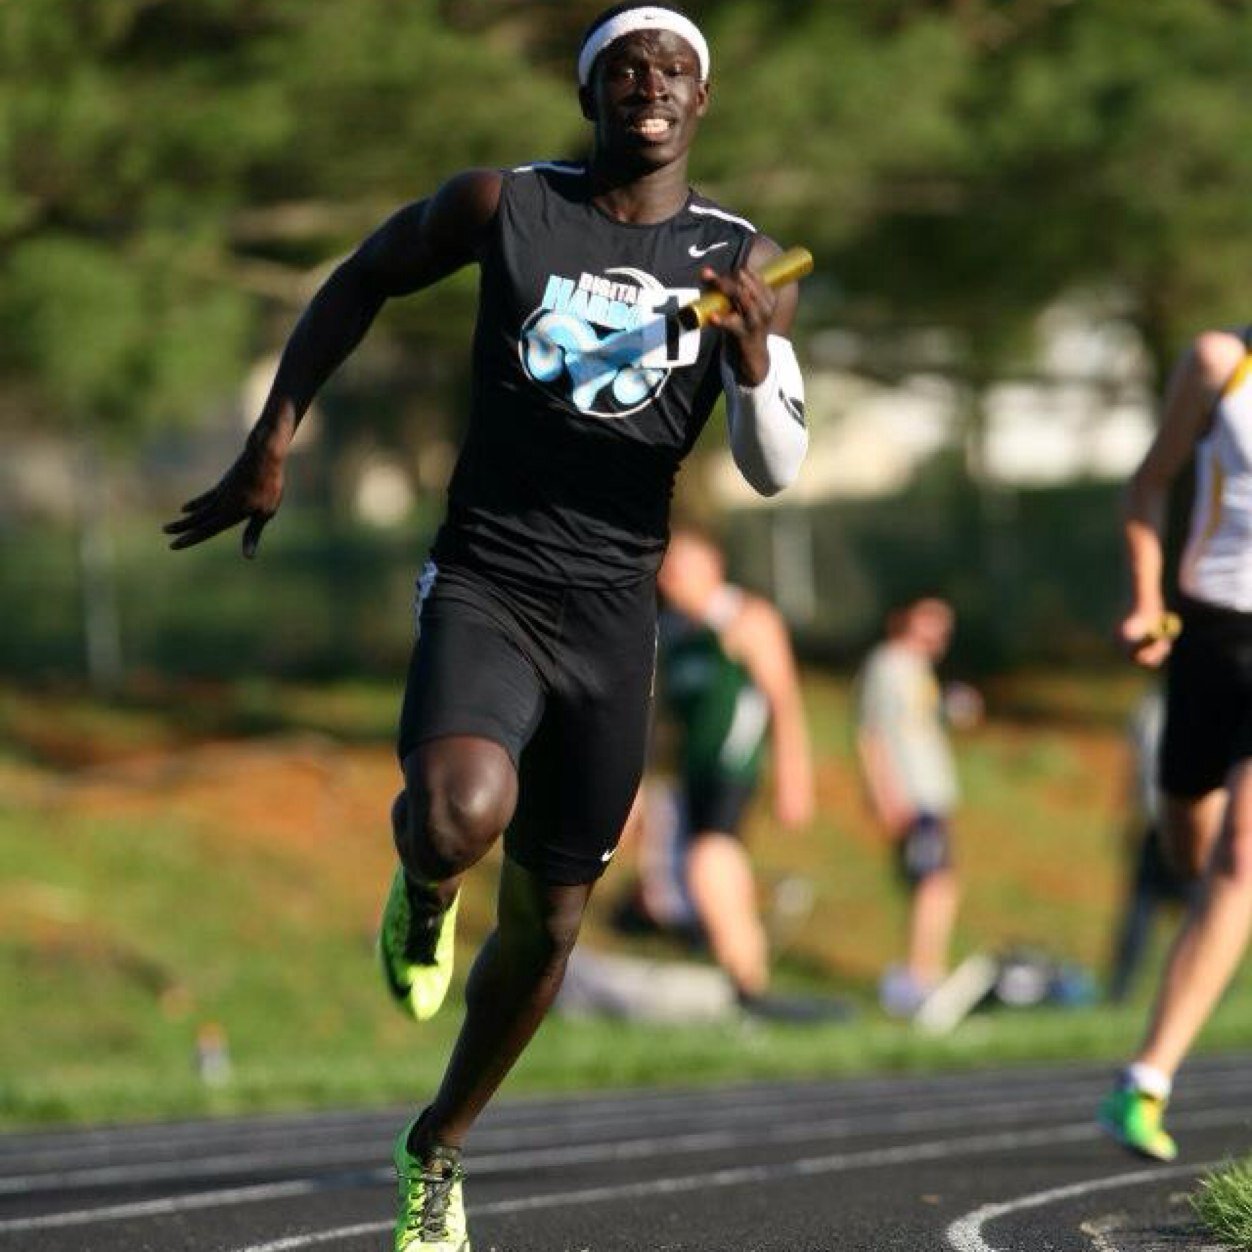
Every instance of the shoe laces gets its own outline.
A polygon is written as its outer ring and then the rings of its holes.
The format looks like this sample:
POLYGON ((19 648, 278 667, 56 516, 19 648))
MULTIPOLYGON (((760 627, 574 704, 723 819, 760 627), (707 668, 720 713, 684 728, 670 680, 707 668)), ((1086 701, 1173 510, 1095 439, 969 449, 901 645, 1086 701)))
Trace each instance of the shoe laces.
POLYGON ((406 875, 403 880, 403 891, 406 908, 393 911, 389 917, 391 946, 402 953, 406 960, 420 964, 434 964, 435 952, 445 910, 439 906, 438 899, 432 891, 428 897, 418 892, 406 875))
POLYGON ((413 1182, 419 1183, 420 1189, 418 1202, 412 1206, 405 1219, 405 1230, 425 1240, 437 1240, 447 1237, 447 1217, 454 1189, 464 1176, 460 1166, 452 1161, 435 1158, 423 1163, 415 1176, 410 1176, 410 1202, 412 1202, 413 1182))

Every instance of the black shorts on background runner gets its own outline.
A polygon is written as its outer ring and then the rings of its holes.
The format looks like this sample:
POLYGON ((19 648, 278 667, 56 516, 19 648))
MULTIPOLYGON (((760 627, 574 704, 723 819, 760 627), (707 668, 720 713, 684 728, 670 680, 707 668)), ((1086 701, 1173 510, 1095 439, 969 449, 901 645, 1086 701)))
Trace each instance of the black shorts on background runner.
POLYGON ((1170 654, 1167 675, 1165 725, 1161 753, 1159 780, 1164 791, 1180 797, 1196 797, 1223 786, 1233 765, 1252 754, 1252 615, 1187 599, 1179 606, 1183 629, 1170 654))
POLYGON ((401 762, 422 742, 454 734, 487 738, 505 747, 519 772, 519 803, 504 840, 508 857, 546 882, 569 886, 593 881, 603 873, 614 851, 641 777, 647 742, 655 652, 656 589, 650 577, 621 587, 556 588, 526 585, 461 566, 428 565, 419 584, 418 634, 409 668, 398 741, 401 762))
POLYGON ((717 833, 741 838, 740 826, 758 785, 757 777, 744 778, 723 773, 714 775, 688 776, 684 781, 689 828, 685 833, 688 839, 707 833, 717 833))
POLYGON ((915 887, 936 873, 950 869, 952 865, 951 841, 947 815, 923 811, 918 813, 896 844, 897 869, 906 886, 915 887))

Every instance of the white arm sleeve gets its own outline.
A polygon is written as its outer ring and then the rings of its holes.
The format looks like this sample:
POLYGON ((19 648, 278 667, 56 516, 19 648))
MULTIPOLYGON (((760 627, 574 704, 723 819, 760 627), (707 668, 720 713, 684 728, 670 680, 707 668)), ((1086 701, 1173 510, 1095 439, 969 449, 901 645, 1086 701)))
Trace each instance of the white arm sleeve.
POLYGON ((804 387, 798 361, 790 340, 772 333, 768 338, 770 366, 766 380, 754 387, 746 387, 738 383, 724 354, 721 365, 723 385, 726 394, 730 445, 735 462, 746 481, 762 496, 773 496, 795 480, 807 451, 808 437, 804 411, 804 387))

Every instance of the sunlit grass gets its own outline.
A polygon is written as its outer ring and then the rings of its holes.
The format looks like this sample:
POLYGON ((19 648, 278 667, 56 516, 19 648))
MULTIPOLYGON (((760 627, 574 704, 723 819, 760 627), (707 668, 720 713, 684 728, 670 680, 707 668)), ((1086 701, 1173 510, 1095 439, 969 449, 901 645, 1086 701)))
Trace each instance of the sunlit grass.
MULTIPOLYGON (((459 985, 443 1015, 420 1029, 401 1017, 381 994, 372 947, 378 909, 394 858, 385 821, 396 769, 389 743, 397 693, 384 683, 291 686, 263 682, 182 692, 137 692, 108 707, 72 694, 0 692, 0 973, 7 995, 0 1021, 0 1121, 11 1125, 71 1119, 128 1118, 331 1104, 413 1102, 435 1084, 459 1020, 459 985), (196 1068, 199 1042, 210 1025, 224 1030, 234 1071, 228 1085, 207 1086, 196 1068)), ((1143 1026, 1150 976, 1131 1006, 977 1013, 947 1038, 932 1039, 881 1017, 874 1002, 875 980, 902 942, 903 900, 888 856, 865 813, 848 753, 847 683, 813 676, 807 699, 821 759, 821 816, 808 833, 785 835, 759 804, 750 823, 751 844, 763 884, 798 874, 812 888, 814 910, 795 924, 777 956, 781 986, 834 992, 860 1010, 854 1022, 806 1029, 728 1023, 664 1029, 615 1021, 549 1020, 508 1082, 510 1092, 967 1067, 1067 1058, 1115 1061, 1143 1026)), ((957 951, 992 950, 1023 941, 1096 972, 1105 958, 1122 872, 1117 835, 1123 764, 1116 727, 1094 728, 1057 714, 1029 724, 996 718, 960 744, 967 792, 956 835, 966 887, 957 951)), ((1245 971, 1202 1036, 1205 1049, 1238 1048, 1252 1037, 1252 971, 1245 971)), ((495 875, 490 863, 470 876, 463 905, 459 978, 490 922, 495 875)), ((594 900, 584 939, 590 948, 623 947, 607 921, 629 869, 616 864, 594 900)), ((1112 705, 1125 697, 1082 685, 1083 700, 1112 705)), ((690 955, 654 941, 649 956, 690 955)))
POLYGON ((1201 1182, 1199 1190, 1191 1199, 1198 1215, 1213 1234, 1234 1249, 1252 1250, 1252 1156, 1209 1175, 1201 1182))

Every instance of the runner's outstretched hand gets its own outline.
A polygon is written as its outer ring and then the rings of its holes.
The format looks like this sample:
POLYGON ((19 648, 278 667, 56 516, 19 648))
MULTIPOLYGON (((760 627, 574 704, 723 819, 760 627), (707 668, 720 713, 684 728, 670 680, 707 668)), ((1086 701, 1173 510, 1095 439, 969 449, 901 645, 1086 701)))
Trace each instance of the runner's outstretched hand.
POLYGON ((1163 607, 1151 606, 1147 609, 1133 608, 1120 624, 1118 631, 1119 641, 1127 655, 1137 664, 1146 668, 1156 669, 1162 666, 1172 650, 1173 638, 1162 628, 1166 615, 1163 607))
POLYGON ((246 520, 242 541, 242 554, 249 559, 254 558, 262 531, 278 510, 283 494, 285 457, 295 429, 294 412, 284 404, 273 422, 260 424, 251 433, 241 454, 213 488, 183 505, 182 516, 163 527, 164 532, 175 537, 170 547, 177 550, 198 544, 246 520))

